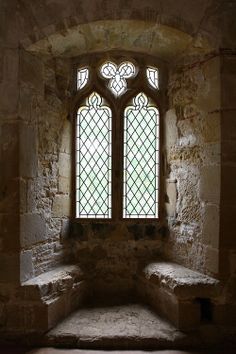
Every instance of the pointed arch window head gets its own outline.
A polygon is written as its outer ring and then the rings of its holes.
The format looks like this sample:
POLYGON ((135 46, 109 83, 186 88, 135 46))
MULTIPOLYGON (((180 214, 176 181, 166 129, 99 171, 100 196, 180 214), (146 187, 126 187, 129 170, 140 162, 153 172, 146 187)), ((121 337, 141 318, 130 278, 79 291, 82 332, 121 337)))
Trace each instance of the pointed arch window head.
POLYGON ((127 79, 134 77, 136 73, 136 69, 134 65, 130 62, 126 61, 117 66, 116 64, 110 61, 107 61, 101 66, 100 71, 101 76, 106 79, 109 79, 108 86, 110 90, 116 97, 120 96, 126 92, 127 88, 127 79))

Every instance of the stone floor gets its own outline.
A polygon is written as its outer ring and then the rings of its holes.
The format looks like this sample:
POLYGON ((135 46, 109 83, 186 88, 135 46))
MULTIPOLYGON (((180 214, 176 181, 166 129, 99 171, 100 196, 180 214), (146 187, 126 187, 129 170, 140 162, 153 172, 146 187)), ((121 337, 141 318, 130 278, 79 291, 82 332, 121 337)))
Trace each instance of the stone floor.
POLYGON ((151 351, 153 352, 147 351, 102 351, 90 350, 68 349, 58 349, 54 348, 50 347, 52 348, 45 348, 35 349, 28 351, 27 349, 27 351, 20 349, 8 349, 4 348, 2 351, 0 347, 0 354, 235 354, 235 351, 230 350, 224 351, 183 351, 169 350, 151 351))
POLYGON ((46 344, 51 345, 61 343, 66 346, 89 349, 148 349, 167 348, 172 347, 173 343, 177 344, 187 339, 185 334, 179 331, 169 323, 159 317, 150 309, 142 305, 134 304, 128 305, 105 307, 88 308, 78 310, 49 332, 46 338, 46 344))
POLYGON ((9 348, 4 348, 0 347, 0 354, 107 354, 116 354, 120 353, 125 354, 146 354, 151 353, 144 350, 156 350, 152 353, 160 354, 235 354, 236 350, 229 349, 229 342, 236 336, 232 332, 226 340, 216 342, 220 336, 220 332, 210 326, 205 326, 199 331, 194 331, 185 333, 178 330, 168 322, 160 317, 148 307, 140 304, 131 304, 127 305, 90 308, 84 308, 75 312, 46 334, 42 340, 42 337, 36 346, 39 349, 9 348), (108 353, 104 350, 113 350, 108 353), (220 347, 216 346, 220 343, 220 347))
POLYGON ((44 348, 46 349, 41 349, 32 351, 27 353, 28 354, 235 354, 235 352, 231 351, 224 352, 220 351, 215 352, 209 351, 194 352, 186 351, 174 351, 170 350, 156 351, 152 351, 151 353, 146 351, 115 351, 109 352, 105 351, 81 350, 73 350, 71 349, 63 350, 51 348, 44 348))

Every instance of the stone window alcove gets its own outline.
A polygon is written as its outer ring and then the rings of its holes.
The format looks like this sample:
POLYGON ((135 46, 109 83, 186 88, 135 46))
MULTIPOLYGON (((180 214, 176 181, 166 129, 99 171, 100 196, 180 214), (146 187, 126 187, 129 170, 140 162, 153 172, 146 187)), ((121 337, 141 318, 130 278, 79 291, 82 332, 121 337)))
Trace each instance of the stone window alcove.
MULTIPOLYGON (((127 222, 119 220, 107 223, 94 221, 88 222, 72 223, 71 241, 73 245, 70 260, 79 261, 87 270, 93 268, 97 283, 105 281, 109 277, 117 280, 115 287, 119 288, 119 281, 123 281, 124 286, 130 286, 129 280, 135 275, 138 263, 157 258, 161 254, 197 270, 217 272, 217 252, 215 269, 209 268, 207 264, 208 253, 215 251, 215 245, 211 246, 205 236, 210 212, 218 213, 218 199, 210 194, 203 194, 204 176, 209 172, 219 177, 218 149, 219 145, 218 125, 219 117, 211 114, 218 106, 218 84, 219 58, 210 58, 196 66, 186 65, 180 61, 178 66, 174 66, 180 56, 187 56, 187 45, 191 38, 188 34, 166 26, 153 27, 152 23, 137 21, 98 21, 90 24, 81 24, 69 30, 66 36, 55 34, 50 35, 50 53, 46 40, 30 45, 22 60, 25 65, 34 60, 44 74, 44 79, 36 81, 44 84, 44 90, 40 87, 39 101, 44 103, 39 106, 44 110, 39 116, 39 122, 32 122, 38 130, 39 138, 38 153, 39 171, 46 183, 38 190, 45 198, 46 207, 37 206, 35 213, 39 214, 43 227, 32 246, 32 252, 38 256, 32 259, 32 274, 36 275, 53 266, 59 260, 59 239, 69 236, 68 227, 73 216, 71 208, 73 196, 71 193, 70 176, 75 174, 69 170, 74 163, 70 145, 72 123, 65 119, 69 113, 76 116, 79 105, 89 94, 94 77, 83 91, 77 92, 75 81, 72 103, 72 110, 68 103, 71 93, 69 81, 72 76, 76 78, 78 68, 89 67, 93 69, 107 60, 112 60, 118 64, 122 61, 134 59, 143 69, 149 65, 159 68, 159 75, 158 106, 162 122, 161 137, 166 154, 166 161, 162 165, 160 177, 161 190, 166 191, 160 195, 160 222, 131 221, 127 222), (45 240, 49 240, 50 254, 45 263, 39 252, 43 253, 45 240), (47 191, 49 178, 53 183, 53 194, 47 191), (166 92, 166 69, 168 69, 168 103, 166 92), (79 33, 84 33, 87 39, 86 48, 79 33), (109 46, 105 41, 105 31, 109 33, 109 46), (213 118, 215 129, 208 129, 213 118), (168 221, 169 232, 167 238, 165 225, 168 221), (72 63, 75 69, 74 75, 70 75, 72 63), (117 263, 112 270, 110 262, 117 263), (213 133, 209 136, 205 133, 209 131, 213 133), (122 24, 123 33, 119 32, 122 24), (168 184, 165 188, 165 178, 168 184)), ((97 83, 97 92, 104 98, 104 88, 107 82, 101 78, 97 83)), ((136 82, 139 87, 138 92, 142 91, 144 74, 136 82)), ((25 217, 32 217, 27 210, 25 217)))
MULTIPOLYGON (((156 259, 161 253, 196 270, 216 274, 219 270, 219 195, 220 167, 219 150, 221 146, 220 133, 220 59, 217 55, 211 56, 203 56, 211 51, 211 46, 203 43, 200 49, 192 44, 192 37, 188 34, 167 25, 136 21, 98 21, 91 23, 80 24, 68 29, 66 33, 51 33, 47 38, 35 43, 25 45, 26 50, 20 52, 20 107, 25 106, 24 100, 34 99, 31 109, 20 111, 20 116, 31 124, 20 124, 20 151, 24 159, 20 161, 21 183, 31 198, 31 204, 21 210, 20 223, 21 258, 12 258, 6 253, 6 264, 12 259, 16 268, 20 267, 20 280, 25 280, 42 273, 51 268, 62 260, 60 242, 63 232, 63 225, 68 223, 71 217, 70 202, 69 168, 72 160, 68 140, 71 139, 70 124, 66 119, 68 113, 67 106, 68 79, 73 58, 83 67, 85 63, 93 68, 96 63, 95 57, 105 60, 109 59, 106 49, 118 48, 143 53, 139 58, 137 54, 125 58, 148 59, 150 65, 160 68, 158 61, 152 64, 148 53, 163 59, 169 67, 169 100, 168 107, 160 106, 160 115, 165 119, 165 145, 167 152, 167 167, 165 177, 167 178, 168 210, 170 237, 163 238, 161 223, 126 223, 117 221, 113 224, 95 223, 79 224, 72 233, 74 261, 79 262, 82 268, 87 270, 88 278, 92 280, 93 288, 99 291, 104 289, 105 282, 114 293, 117 289, 129 290, 133 287, 138 266, 148 260, 156 259), (28 154, 28 145, 24 144, 25 136, 33 137, 35 154, 28 154), (30 67, 35 67, 35 75, 30 78, 27 74, 30 67), (93 53, 90 60, 79 57, 88 52, 93 53), (32 268, 24 272, 25 257, 32 268), (194 48, 194 57, 188 66, 188 56, 194 48), (209 184, 212 175, 215 182, 209 184), (49 180, 53 183, 48 190, 49 180), (172 193, 174 202, 170 204, 172 193), (97 53, 103 51, 99 58, 97 53)), ((79 92, 74 99, 75 116, 79 101, 79 92)), ((80 102, 88 96, 89 92, 85 86, 80 102)), ((104 86, 99 84, 98 92, 103 98, 104 86)), ((139 84, 141 89, 143 83, 140 79, 139 84)), ((164 204, 162 195, 160 205, 164 204)), ((162 87, 159 92, 163 96, 162 87)))

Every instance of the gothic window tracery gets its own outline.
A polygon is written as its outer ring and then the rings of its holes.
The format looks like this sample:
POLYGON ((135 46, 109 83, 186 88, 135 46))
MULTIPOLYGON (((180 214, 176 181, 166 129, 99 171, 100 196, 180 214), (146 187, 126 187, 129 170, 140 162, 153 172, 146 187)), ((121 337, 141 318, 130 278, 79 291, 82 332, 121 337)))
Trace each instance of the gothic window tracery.
POLYGON ((79 67, 77 71, 77 89, 80 94, 77 105, 75 131, 76 142, 75 147, 75 217, 79 219, 97 219, 110 220, 141 219, 159 219, 159 157, 160 151, 159 144, 160 134, 159 109, 155 95, 159 88, 159 73, 157 67, 137 63, 129 59, 120 61, 110 60, 104 60, 96 65, 79 67))

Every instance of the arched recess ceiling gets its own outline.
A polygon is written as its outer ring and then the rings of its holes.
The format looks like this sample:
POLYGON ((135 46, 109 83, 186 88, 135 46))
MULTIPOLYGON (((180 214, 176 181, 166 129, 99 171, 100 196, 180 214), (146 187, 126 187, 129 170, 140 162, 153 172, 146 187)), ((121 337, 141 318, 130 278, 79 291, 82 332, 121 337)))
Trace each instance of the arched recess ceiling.
POLYGON ((177 60, 187 53, 193 55, 206 54, 211 52, 215 49, 209 43, 207 39, 199 36, 194 38, 190 35, 186 33, 169 26, 144 21, 134 20, 107 20, 105 21, 97 21, 79 25, 69 28, 62 32, 56 32, 47 37, 25 47, 29 51, 40 54, 71 58, 86 53, 102 51, 114 49, 119 49, 147 53, 158 57, 168 62, 177 60))

